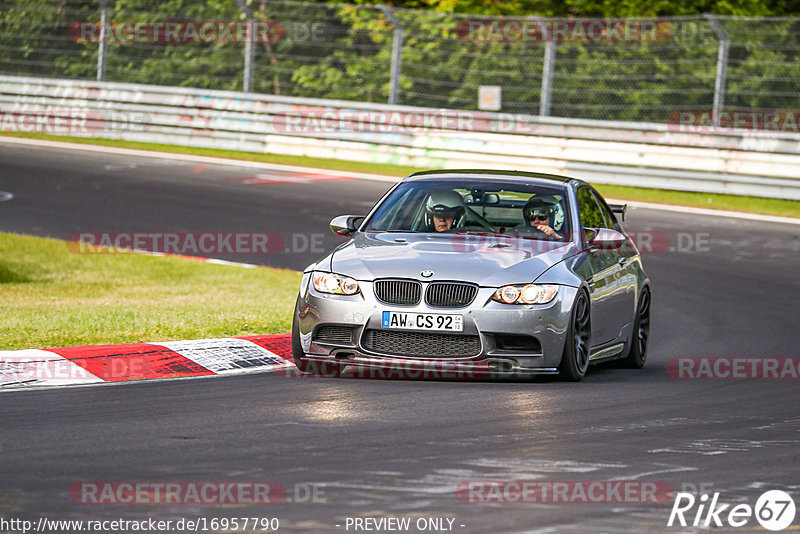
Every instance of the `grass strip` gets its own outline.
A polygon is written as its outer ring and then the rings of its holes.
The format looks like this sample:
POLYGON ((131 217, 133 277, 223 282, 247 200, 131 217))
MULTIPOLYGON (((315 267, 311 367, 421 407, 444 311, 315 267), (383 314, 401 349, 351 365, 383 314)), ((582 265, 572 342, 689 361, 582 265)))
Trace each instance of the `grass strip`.
POLYGON ((65 241, 6 233, 0 233, 0 350, 98 344, 145 342, 283 333, 289 332, 295 298, 299 287, 300 275, 294 271, 270 268, 245 269, 240 267, 210 264, 189 259, 140 255, 133 253, 76 253, 69 251, 65 241))

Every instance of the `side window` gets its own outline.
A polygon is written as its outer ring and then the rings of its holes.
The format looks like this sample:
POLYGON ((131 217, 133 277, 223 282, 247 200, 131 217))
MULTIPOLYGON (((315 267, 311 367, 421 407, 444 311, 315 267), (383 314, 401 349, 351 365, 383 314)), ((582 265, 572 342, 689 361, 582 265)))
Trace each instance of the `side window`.
POLYGON ((605 228, 613 229, 614 230, 619 230, 618 225, 614 216, 610 211, 606 204, 598 194, 595 190, 592 195, 595 199, 603 215, 606 222, 605 228))
POLYGON ((599 207, 590 189, 583 187, 578 189, 577 196, 578 208, 580 220, 583 227, 598 228, 606 228, 606 222, 602 212, 599 207))

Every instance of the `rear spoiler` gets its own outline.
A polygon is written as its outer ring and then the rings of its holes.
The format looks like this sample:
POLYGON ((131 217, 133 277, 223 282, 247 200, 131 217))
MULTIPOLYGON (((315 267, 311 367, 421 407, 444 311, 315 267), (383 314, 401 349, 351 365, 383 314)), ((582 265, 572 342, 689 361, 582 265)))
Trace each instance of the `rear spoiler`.
POLYGON ((609 207, 613 213, 616 213, 621 214, 622 219, 624 222, 627 208, 627 204, 609 204, 609 207))

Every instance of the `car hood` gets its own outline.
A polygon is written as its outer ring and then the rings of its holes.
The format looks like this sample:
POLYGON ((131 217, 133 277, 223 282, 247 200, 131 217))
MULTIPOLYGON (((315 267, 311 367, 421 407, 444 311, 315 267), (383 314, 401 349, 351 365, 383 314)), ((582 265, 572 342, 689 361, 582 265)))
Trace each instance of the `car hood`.
MULTIPOLYGON (((352 240, 329 255, 331 271, 368 281, 380 278, 393 277, 431 280, 455 280, 473 282, 482 286, 495 287, 512 283, 530 283, 553 265, 577 253, 575 244, 491 235, 471 235, 411 233, 358 233, 352 240), (433 271, 433 275, 426 278, 421 277, 422 271, 433 271)), ((328 263, 323 260, 318 266, 328 263)))

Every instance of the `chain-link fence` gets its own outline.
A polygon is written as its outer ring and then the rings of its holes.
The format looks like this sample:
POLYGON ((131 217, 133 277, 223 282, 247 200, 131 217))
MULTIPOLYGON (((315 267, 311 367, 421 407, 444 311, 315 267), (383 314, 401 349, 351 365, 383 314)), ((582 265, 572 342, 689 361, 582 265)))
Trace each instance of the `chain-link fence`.
POLYGON ((684 111, 800 110, 800 18, 780 19, 700 16, 634 20, 480 17, 381 7, 264 0, 210 0, 202 3, 185 0, 34 0, 0 4, 0 74, 75 78, 229 90, 454 109, 485 109, 511 113, 592 119, 667 122, 684 111))

